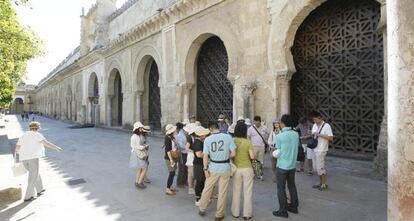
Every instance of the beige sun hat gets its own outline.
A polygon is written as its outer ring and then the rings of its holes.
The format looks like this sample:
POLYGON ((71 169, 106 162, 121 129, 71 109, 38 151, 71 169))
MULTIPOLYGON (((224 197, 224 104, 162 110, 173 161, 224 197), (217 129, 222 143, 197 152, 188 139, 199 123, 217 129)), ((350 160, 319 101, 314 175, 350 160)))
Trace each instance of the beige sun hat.
POLYGON ((171 124, 167 124, 169 125, 166 125, 165 129, 166 133, 166 135, 169 135, 175 131, 177 127, 171 124))
POLYGON ((139 122, 134 123, 133 127, 133 131, 135 131, 137 129, 145 127, 144 126, 141 122, 137 121, 139 122))
POLYGON ((248 118, 245 119, 245 124, 249 126, 251 125, 251 120, 248 118))
POLYGON ((32 129, 39 129, 40 127, 40 123, 36 121, 33 121, 29 123, 29 128, 32 129))
POLYGON ((151 132, 151 130, 150 126, 145 125, 145 126, 142 127, 145 132, 151 132))
POLYGON ((193 132, 194 133, 198 126, 194 123, 190 123, 188 124, 183 128, 185 132, 186 131, 190 136, 193 132))
POLYGON ((209 134, 210 134, 210 130, 201 126, 200 126, 195 130, 195 134, 198 136, 205 136, 209 134))

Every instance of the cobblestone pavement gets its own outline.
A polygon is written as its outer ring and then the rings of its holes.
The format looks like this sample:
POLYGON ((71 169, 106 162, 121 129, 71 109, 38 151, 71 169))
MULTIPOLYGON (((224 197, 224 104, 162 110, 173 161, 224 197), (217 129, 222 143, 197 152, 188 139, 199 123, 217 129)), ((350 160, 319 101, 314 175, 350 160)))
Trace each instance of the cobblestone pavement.
MULTIPOLYGON (((16 202, 5 208, 0 208, 0 220, 35 220, 44 221, 51 220, 55 221, 104 220, 213 220, 215 208, 215 200, 210 206, 204 218, 198 216, 193 197, 188 195, 186 189, 181 189, 177 195, 172 197, 164 194, 167 176, 167 172, 162 156, 162 138, 150 137, 150 146, 151 150, 149 176, 152 182, 146 190, 137 190, 134 186, 134 171, 128 168, 130 152, 129 142, 130 134, 121 132, 98 128, 76 129, 70 129, 69 124, 44 118, 38 118, 42 125, 42 132, 46 138, 64 148, 64 152, 59 153, 53 150, 47 150, 47 157, 41 161, 41 174, 47 191, 44 195, 30 203, 16 202), (69 180, 83 178, 87 183, 72 186, 67 184, 69 180)), ((296 174, 296 180, 300 203, 299 214, 289 214, 289 220, 320 221, 347 221, 386 220, 387 188, 386 183, 370 178, 371 162, 366 162, 329 157, 327 164, 329 170, 328 181, 330 189, 324 193, 310 187, 317 181, 316 177, 303 174, 296 174)), ((265 181, 255 181, 254 192, 254 220, 285 220, 281 218, 273 217, 272 211, 278 207, 276 195, 276 186, 271 182, 269 164, 265 172, 266 177, 265 181)), ((15 116, 9 115, 5 131, 13 144, 27 126, 28 122, 19 122, 15 116)), ((225 220, 238 220, 230 216, 231 186, 230 183, 225 220)), ((24 190, 27 177, 23 176, 19 178, 24 190)))

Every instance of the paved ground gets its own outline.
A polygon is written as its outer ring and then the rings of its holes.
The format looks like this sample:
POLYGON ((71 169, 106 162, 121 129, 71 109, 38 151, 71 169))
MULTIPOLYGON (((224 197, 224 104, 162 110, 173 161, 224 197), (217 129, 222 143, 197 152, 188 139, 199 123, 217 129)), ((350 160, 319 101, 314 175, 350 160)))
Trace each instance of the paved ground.
MULTIPOLYGON (((171 197, 164 194, 167 172, 162 159, 161 139, 153 137, 150 140, 151 147, 150 168, 149 178, 153 181, 146 190, 137 190, 134 186, 134 171, 128 168, 130 150, 129 145, 130 134, 103 129, 90 128, 84 129, 70 129, 68 124, 60 122, 42 118, 42 133, 51 141, 65 148, 64 152, 59 153, 52 150, 47 150, 47 157, 41 161, 41 174, 47 191, 43 196, 30 203, 16 202, 6 207, 0 207, 0 220, 57 220, 61 221, 66 220, 74 221, 85 220, 142 220, 146 218, 152 220, 212 220, 214 216, 215 203, 209 207, 207 217, 202 218, 197 215, 193 197, 189 196, 183 188, 176 196, 171 197), (87 182, 79 185, 70 186, 66 183, 69 179, 83 178, 87 182)), ((300 215, 290 214, 289 220, 323 221, 376 220, 374 221, 386 220, 387 184, 370 178, 371 163, 330 157, 328 161, 330 189, 324 193, 310 188, 317 178, 298 173, 296 179, 300 202, 300 215)), ((276 186, 268 179, 263 182, 259 181, 255 182, 254 191, 254 220, 285 220, 273 217, 271 213, 277 207, 276 186)), ((15 116, 8 116, 9 122, 4 129, 13 143, 22 133, 23 129, 27 127, 27 122, 18 122, 15 116)), ((231 217, 229 207, 231 200, 230 192, 225 220, 238 220, 231 217)), ((25 190, 26 177, 22 175, 19 179, 25 190)), ((270 176, 270 171, 267 167, 265 172, 270 176)), ((4 180, 0 175, 0 181, 4 180)))

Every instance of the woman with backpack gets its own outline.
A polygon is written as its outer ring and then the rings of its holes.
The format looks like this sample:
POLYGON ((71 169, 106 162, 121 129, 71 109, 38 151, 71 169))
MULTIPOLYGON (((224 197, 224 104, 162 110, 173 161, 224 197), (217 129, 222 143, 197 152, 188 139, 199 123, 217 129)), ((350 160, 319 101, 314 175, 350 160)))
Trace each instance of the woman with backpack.
POLYGON ((252 165, 251 160, 255 158, 255 155, 252 143, 247 137, 247 125, 242 122, 235 125, 234 138, 234 142, 237 146, 236 151, 236 155, 233 161, 237 168, 233 176, 233 197, 231 209, 233 217, 238 218, 240 215, 241 194, 243 191, 243 214, 244 220, 250 220, 252 217, 252 203, 253 191, 254 173, 252 165))

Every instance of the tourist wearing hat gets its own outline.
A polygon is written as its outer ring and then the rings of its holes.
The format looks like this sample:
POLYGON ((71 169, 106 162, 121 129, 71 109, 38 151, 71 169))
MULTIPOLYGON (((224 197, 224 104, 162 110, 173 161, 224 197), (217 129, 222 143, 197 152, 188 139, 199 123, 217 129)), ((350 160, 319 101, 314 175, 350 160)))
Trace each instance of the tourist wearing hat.
POLYGON ((202 193, 203 189, 204 189, 206 177, 205 176, 203 168, 203 146, 205 138, 209 135, 210 131, 207 129, 203 127, 200 126, 195 129, 195 138, 194 142, 192 146, 195 155, 193 163, 194 171, 194 176, 196 181, 195 194, 196 197, 195 202, 195 206, 199 206, 202 193))
MULTIPOLYGON (((276 136, 280 133, 280 119, 278 118, 273 121, 273 129, 269 136, 268 141, 268 142, 270 149, 270 153, 273 153, 276 149, 277 148, 275 145, 276 140, 276 136)), ((271 166, 273 174, 273 176, 272 180, 276 183, 276 170, 277 158, 273 157, 271 157, 271 166)))
POLYGON ((191 124, 187 124, 184 128, 184 130, 186 134, 186 143, 185 147, 187 152, 187 159, 185 163, 187 167, 187 171, 188 177, 187 175, 188 190, 188 194, 193 195, 195 194, 194 186, 193 185, 194 177, 193 164, 195 155, 194 157, 193 145, 195 137, 195 130, 196 130, 198 126, 194 123, 189 123, 191 124))
POLYGON ((141 189, 145 189, 147 187, 144 183, 144 179, 146 175, 148 168, 149 163, 148 159, 149 155, 149 147, 147 139, 147 135, 149 132, 149 127, 144 126, 141 122, 136 122, 133 126, 133 134, 130 139, 131 152, 130 161, 130 168, 136 168, 137 170, 135 181, 135 186, 141 189))
POLYGON ((226 118, 224 114, 220 114, 218 120, 218 122, 220 133, 228 133, 228 129, 229 125, 226 121, 226 118))
POLYGON ((190 123, 196 123, 197 119, 196 121, 196 116, 195 115, 191 115, 189 121, 190 119, 190 123))
POLYGON ((15 155, 19 154, 19 159, 22 163, 28 172, 28 184, 25 196, 23 201, 31 201, 42 195, 45 191, 39 171, 39 158, 46 156, 44 146, 59 151, 63 151, 62 148, 46 140, 44 136, 39 132, 41 123, 34 121, 29 124, 29 131, 25 132, 18 140, 15 150, 15 155))
POLYGON ((172 152, 176 152, 178 148, 176 143, 176 139, 175 137, 177 133, 176 129, 177 127, 171 124, 168 124, 165 129, 166 133, 164 142, 165 150, 164 148, 165 153, 164 157, 166 165, 167 168, 169 173, 167 181, 166 194, 169 195, 175 195, 177 191, 177 190, 172 187, 175 175, 175 172, 177 168, 177 163, 178 159, 173 156, 176 155, 172 152))

